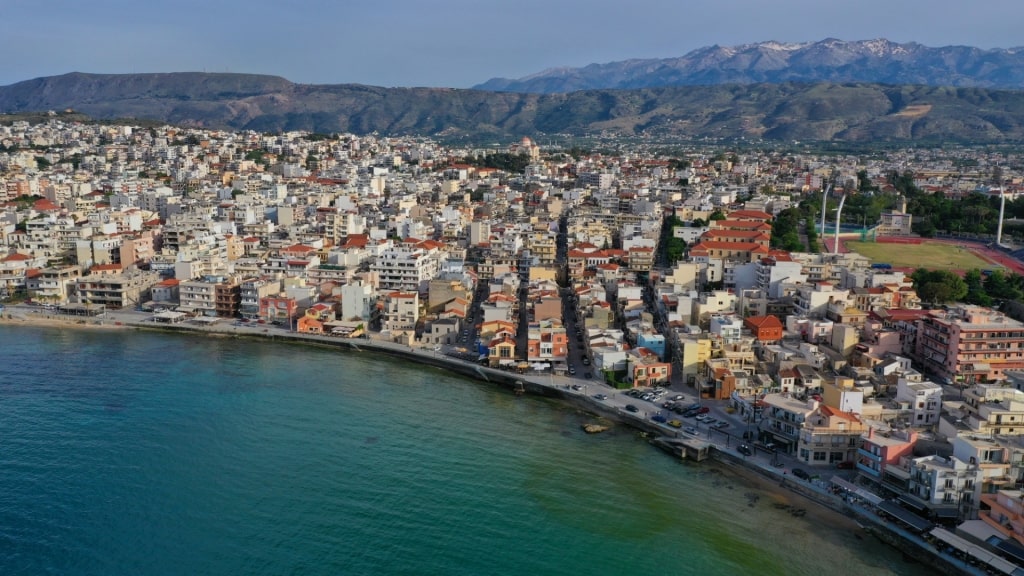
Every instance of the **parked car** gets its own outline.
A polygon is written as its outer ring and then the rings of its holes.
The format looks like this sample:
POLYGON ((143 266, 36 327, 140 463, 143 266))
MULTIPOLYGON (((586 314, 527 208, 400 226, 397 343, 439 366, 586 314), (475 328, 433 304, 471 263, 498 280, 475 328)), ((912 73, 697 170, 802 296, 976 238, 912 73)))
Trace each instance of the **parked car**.
POLYGON ((659 423, 663 423, 667 422, 667 421, 666 417, 660 414, 655 414, 650 418, 654 421, 659 423))
POLYGON ((840 469, 854 469, 855 467, 855 462, 853 461, 842 461, 837 464, 837 468, 840 469))
POLYGON ((723 421, 718 421, 713 424, 712 427, 719 430, 724 429, 729 427, 731 425, 727 422, 723 421))
POLYGON ((608 395, 601 393, 594 395, 595 399, 603 401, 608 399, 608 395))
POLYGON ((682 424, 680 420, 675 419, 667 421, 667 424, 675 428, 681 428, 682 424))
POLYGON ((698 414, 705 414, 709 412, 710 412, 710 408, 706 406, 701 406, 697 411, 698 414))
POLYGON ((627 404, 624 409, 630 412, 635 413, 639 412, 639 410, 636 406, 631 404, 627 404))
POLYGON ((752 448, 744 443, 737 446, 737 452, 746 456, 752 456, 753 452, 752 448))
POLYGON ((694 435, 698 435, 699 432, 698 432, 697 428, 690 426, 683 428, 684 432, 688 434, 694 435))
POLYGON ((793 468, 791 471, 793 476, 803 480, 810 480, 810 476, 807 472, 802 469, 798 468, 793 468))

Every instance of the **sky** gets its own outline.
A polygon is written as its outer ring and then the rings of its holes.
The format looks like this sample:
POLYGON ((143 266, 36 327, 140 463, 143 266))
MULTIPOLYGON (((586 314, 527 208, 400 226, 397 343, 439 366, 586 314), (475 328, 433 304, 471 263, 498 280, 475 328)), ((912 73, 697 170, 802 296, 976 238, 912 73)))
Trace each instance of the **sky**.
POLYGON ((1020 25, 1024 20, 1024 0, 639 0, 1 0, 0 5, 0 50, 5 56, 0 67, 0 85, 71 72, 116 73, 200 71, 272 74, 300 83, 335 84, 354 83, 388 87, 417 86, 468 88, 494 77, 519 78, 553 67, 574 67, 637 58, 679 57, 694 49, 715 44, 726 46, 764 41, 803 42, 833 37, 843 40, 887 39, 930 46, 965 45, 988 49, 1024 46, 1020 25))

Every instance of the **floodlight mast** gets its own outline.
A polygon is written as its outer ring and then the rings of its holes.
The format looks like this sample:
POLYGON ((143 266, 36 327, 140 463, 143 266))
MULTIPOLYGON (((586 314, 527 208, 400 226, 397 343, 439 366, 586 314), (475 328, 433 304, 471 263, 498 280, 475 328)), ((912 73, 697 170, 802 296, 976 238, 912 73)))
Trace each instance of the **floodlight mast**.
POLYGON ((847 196, 845 193, 841 198, 836 214, 835 232, 834 237, 833 254, 838 254, 838 250, 840 233, 840 229, 841 213, 847 196))
POLYGON ((826 230, 826 214, 827 198, 831 191, 832 186, 830 182, 824 191, 822 198, 822 204, 821 223, 820 232, 823 237, 826 230))

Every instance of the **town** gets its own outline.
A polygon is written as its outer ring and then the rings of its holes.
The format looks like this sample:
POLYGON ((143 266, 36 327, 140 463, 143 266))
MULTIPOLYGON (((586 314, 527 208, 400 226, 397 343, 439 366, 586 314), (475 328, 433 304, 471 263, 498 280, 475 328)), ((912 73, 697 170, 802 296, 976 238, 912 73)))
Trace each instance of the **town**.
MULTIPOLYGON (((897 251, 927 244, 976 255, 985 276, 1003 281, 1023 269, 1011 247, 1017 231, 986 232, 995 215, 977 209, 978 228, 954 237, 922 231, 890 176, 911 174, 915 187, 954 200, 974 194, 1015 203, 1023 188, 1020 157, 986 150, 899 150, 868 156, 689 148, 674 157, 641 148, 601 152, 542 148, 528 136, 510 146, 457 149, 424 138, 252 132, 65 122, 55 113, 43 123, 0 125, 0 300, 88 318, 121 309, 142 312, 155 324, 226 322, 294 333, 384 341, 523 374, 544 374, 641 393, 667 386, 721 407, 746 425, 742 439, 760 450, 782 453, 816 475, 839 469, 856 473, 850 489, 900 502, 886 511, 909 524, 927 520, 970 535, 1024 562, 1024 327, 998 302, 949 301, 915 280, 915 270, 891 263, 897 251), (843 198, 890 196, 894 203, 869 219, 866 209, 836 226, 843 198), (891 259, 875 260, 848 247, 860 243, 890 250, 891 259), (794 210, 815 197, 825 216, 794 210)), ((688 416, 701 418, 698 410, 658 403, 650 412, 671 429, 688 416)))

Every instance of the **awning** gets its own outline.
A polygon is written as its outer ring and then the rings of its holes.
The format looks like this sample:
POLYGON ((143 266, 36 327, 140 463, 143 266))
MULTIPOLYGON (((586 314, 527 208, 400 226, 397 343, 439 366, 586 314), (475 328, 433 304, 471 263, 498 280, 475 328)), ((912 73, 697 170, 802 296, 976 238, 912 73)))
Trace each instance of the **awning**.
POLYGON ((920 512, 923 512, 927 510, 927 506, 905 495, 902 495, 897 498, 899 502, 900 502, 909 507, 920 512))
POLYGON ((909 480, 910 476, 910 473, 902 468, 885 466, 884 473, 892 476, 899 479, 904 480, 909 480))
POLYGON ((1014 564, 986 549, 942 528, 936 528, 931 531, 930 535, 961 552, 967 556, 972 557, 982 562, 1004 574, 1013 575, 1020 574, 1024 571, 1014 564))
POLYGON ((933 511, 936 517, 946 519, 954 518, 954 519, 959 517, 960 513, 957 508, 952 508, 946 507, 944 508, 937 508, 933 511))
POLYGON ((1004 540, 995 545, 996 549, 1012 558, 1016 561, 1024 564, 1024 548, 1010 540, 1004 540))
POLYGON ((222 320, 218 317, 204 316, 198 316, 200 317, 193 318, 192 321, 198 323, 212 324, 222 320))
POLYGON ((894 517, 915 530, 923 532, 932 527, 932 523, 926 519, 912 512, 901 507, 895 501, 887 500, 878 504, 878 508, 894 517))
POLYGON ((876 506, 884 500, 875 494, 853 484, 837 476, 833 476, 830 481, 834 485, 838 486, 846 490, 860 498, 867 501, 876 506))

